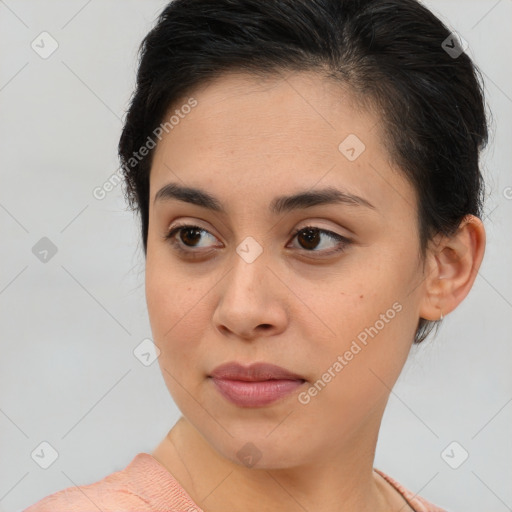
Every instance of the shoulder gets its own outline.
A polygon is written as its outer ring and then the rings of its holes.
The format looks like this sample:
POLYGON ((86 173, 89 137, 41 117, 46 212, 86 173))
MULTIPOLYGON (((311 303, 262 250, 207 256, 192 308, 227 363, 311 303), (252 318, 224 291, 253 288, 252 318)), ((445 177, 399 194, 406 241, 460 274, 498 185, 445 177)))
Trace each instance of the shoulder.
POLYGON ((96 483, 84 486, 76 487, 70 487, 52 494, 43 498, 23 511, 24 512, 88 512, 92 510, 100 510, 104 512, 119 510, 138 510, 146 512, 152 511, 140 497, 126 490, 105 488, 102 481, 96 483))
POLYGON ((196 508, 179 484, 165 468, 158 463, 149 453, 138 453, 127 467, 111 474, 96 482, 85 485, 69 487, 47 496, 27 508, 22 512, 89 512, 93 510, 100 510, 104 512, 124 511, 153 512, 159 510, 187 509, 201 511, 196 508))
POLYGON ((422 497, 405 488, 404 486, 382 471, 375 468, 373 469, 389 482, 404 498, 414 510, 416 512, 450 512, 434 504, 422 497))
POLYGON ((111 474, 96 482, 85 485, 69 487, 49 495, 27 508, 23 512, 58 512, 63 511, 76 512, 88 510, 102 510, 127 509, 127 506, 134 507, 142 511, 151 510, 145 507, 144 500, 130 489, 130 479, 126 468, 111 474))

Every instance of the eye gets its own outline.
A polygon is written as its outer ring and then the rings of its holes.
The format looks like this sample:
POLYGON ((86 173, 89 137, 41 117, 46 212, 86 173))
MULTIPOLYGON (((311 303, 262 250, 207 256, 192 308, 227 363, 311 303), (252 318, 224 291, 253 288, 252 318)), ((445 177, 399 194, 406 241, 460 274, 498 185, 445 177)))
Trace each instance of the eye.
POLYGON ((166 234, 164 238, 169 241, 174 248, 183 254, 189 256, 199 252, 205 252, 203 251, 194 251, 184 248, 185 247, 196 248, 205 246, 196 245, 198 241, 200 241, 203 234, 208 234, 212 239, 216 238, 206 230, 196 225, 184 224, 182 225, 178 225, 174 227, 166 234), (179 233, 179 237, 175 236, 179 233))
POLYGON ((313 226, 306 226, 295 230, 294 235, 302 246, 306 252, 313 252, 320 253, 327 256, 344 251, 351 242, 348 238, 328 230, 313 226), (334 248, 333 250, 315 250, 319 247, 322 249, 329 245, 329 240, 334 248))
MULTIPOLYGON (((351 243, 351 240, 332 231, 313 226, 305 226, 294 231, 293 235, 293 239, 297 238, 298 242, 303 246, 298 249, 302 249, 306 252, 320 253, 326 256, 341 252, 351 243), (335 248, 327 251, 325 245, 329 246, 329 242, 335 248)), ((211 251, 193 250, 194 248, 209 247, 207 243, 201 244, 201 239, 209 237, 213 240, 217 240, 214 236, 206 230, 196 225, 186 224, 174 226, 164 237, 179 252, 190 257, 194 257, 211 251)))

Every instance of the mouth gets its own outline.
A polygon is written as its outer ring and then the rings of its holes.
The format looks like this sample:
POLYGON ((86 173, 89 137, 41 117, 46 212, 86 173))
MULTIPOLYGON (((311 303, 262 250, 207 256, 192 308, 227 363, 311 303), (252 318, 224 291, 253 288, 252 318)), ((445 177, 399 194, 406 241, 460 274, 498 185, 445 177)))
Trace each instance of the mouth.
POLYGON ((291 393, 306 382, 304 378, 281 367, 267 363, 255 363, 249 366, 244 366, 235 362, 230 362, 217 367, 209 376, 222 396, 235 405, 241 407, 261 407, 280 400, 291 393))

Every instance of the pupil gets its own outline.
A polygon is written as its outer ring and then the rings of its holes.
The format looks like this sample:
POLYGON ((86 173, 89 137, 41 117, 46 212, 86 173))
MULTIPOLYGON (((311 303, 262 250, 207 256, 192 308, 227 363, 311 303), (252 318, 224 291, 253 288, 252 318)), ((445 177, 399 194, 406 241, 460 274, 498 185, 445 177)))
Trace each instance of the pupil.
POLYGON ((319 234, 317 229, 306 229, 300 232, 302 233, 299 235, 299 239, 301 239, 305 240, 305 244, 306 248, 311 249, 315 248, 318 243, 319 234))
POLYGON ((200 230, 196 228, 188 228, 184 230, 183 230, 181 234, 181 238, 184 243, 187 244, 187 241, 184 239, 189 237, 184 236, 185 233, 189 233, 194 232, 194 235, 192 235, 192 245, 195 240, 197 242, 200 238, 200 230))

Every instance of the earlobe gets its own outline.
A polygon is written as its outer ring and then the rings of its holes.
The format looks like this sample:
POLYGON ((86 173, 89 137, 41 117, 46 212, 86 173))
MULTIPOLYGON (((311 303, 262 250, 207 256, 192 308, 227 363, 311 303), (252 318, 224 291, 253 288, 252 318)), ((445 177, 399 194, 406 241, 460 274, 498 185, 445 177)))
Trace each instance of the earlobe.
POLYGON ((482 222, 477 216, 467 215, 461 223, 456 233, 450 237, 442 236, 430 250, 427 256, 429 260, 428 271, 425 279, 423 303, 420 310, 420 317, 431 321, 439 320, 441 315, 445 316, 456 308, 468 294, 474 282, 482 261, 485 250, 485 230, 482 222))

